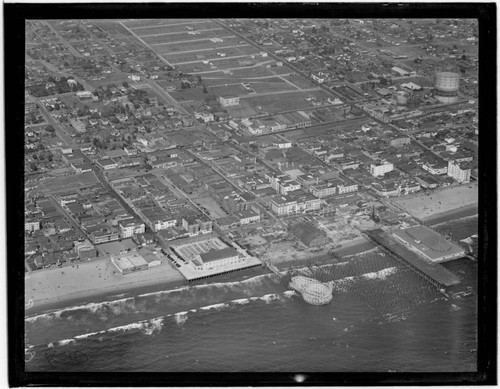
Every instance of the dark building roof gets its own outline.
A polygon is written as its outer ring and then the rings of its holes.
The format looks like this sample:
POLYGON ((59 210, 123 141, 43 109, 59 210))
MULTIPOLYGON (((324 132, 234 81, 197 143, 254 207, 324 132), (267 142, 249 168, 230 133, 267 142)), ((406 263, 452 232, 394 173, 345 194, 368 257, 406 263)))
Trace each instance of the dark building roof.
POLYGON ((328 240, 325 233, 317 228, 313 225, 307 222, 301 222, 297 223, 290 227, 290 231, 307 246, 322 244, 326 243, 328 240))
POLYGON ((237 256, 238 254, 237 250, 232 247, 226 247, 226 248, 219 250, 211 250, 205 253, 200 254, 201 259, 205 263, 227 258, 237 256))

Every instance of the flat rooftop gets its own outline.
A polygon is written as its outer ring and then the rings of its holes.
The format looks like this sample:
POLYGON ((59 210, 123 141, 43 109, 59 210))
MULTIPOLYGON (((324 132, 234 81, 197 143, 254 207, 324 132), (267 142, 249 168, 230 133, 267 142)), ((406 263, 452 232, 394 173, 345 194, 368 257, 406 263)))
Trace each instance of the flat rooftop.
POLYGON ((436 281, 440 284, 446 287, 455 285, 460 283, 460 279, 451 272, 442 266, 436 263, 431 263, 426 261, 401 243, 398 243, 395 238, 380 229, 365 232, 365 233, 376 242, 404 260, 412 267, 436 281))
POLYGON ((465 255, 465 250, 461 247, 449 241, 442 235, 427 227, 422 225, 418 225, 410 228, 393 232, 394 235, 413 248, 428 259, 434 262, 444 261, 457 258, 465 255))

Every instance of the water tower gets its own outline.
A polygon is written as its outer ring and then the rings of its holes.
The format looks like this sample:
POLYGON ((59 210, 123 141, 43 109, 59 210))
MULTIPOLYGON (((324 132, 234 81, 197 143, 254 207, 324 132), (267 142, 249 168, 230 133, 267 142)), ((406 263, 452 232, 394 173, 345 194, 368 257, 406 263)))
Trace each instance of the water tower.
POLYGON ((447 70, 441 69, 436 71, 435 75, 434 94, 435 99, 442 103, 447 104, 454 103, 458 101, 458 97, 460 80, 460 76, 458 72, 453 70, 447 70))

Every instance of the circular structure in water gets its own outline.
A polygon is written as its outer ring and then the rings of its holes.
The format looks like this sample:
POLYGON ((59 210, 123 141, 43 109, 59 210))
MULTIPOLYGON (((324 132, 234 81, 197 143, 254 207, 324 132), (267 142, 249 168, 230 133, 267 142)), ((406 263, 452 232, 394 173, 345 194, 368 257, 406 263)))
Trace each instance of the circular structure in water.
POLYGON ((290 280, 289 286, 299 292, 307 303, 314 305, 324 305, 330 303, 333 297, 333 289, 332 285, 320 282, 314 279, 306 277, 300 276, 295 276, 290 280))

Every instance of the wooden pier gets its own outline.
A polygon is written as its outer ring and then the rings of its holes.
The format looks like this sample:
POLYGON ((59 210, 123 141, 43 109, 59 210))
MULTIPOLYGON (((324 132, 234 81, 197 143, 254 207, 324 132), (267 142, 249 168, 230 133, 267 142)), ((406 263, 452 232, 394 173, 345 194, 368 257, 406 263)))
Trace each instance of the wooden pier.
POLYGON ((368 238, 388 252, 393 257, 411 269, 427 281, 434 285, 439 289, 455 285, 460 283, 460 279, 454 274, 439 264, 428 262, 421 258, 415 253, 411 251, 391 238, 389 234, 380 229, 375 229, 377 230, 366 231, 365 234, 368 238))

